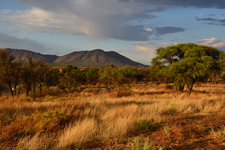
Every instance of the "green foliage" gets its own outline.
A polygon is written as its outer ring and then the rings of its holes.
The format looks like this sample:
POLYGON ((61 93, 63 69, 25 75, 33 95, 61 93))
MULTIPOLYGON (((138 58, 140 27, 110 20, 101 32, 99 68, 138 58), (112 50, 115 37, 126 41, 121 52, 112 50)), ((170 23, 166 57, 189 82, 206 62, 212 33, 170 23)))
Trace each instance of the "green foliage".
POLYGON ((51 76, 56 76, 60 71, 58 68, 54 68, 49 71, 51 76))
POLYGON ((117 86, 119 86, 126 83, 126 84, 130 84, 130 83, 138 80, 139 70, 138 68, 132 67, 121 67, 107 66, 102 68, 101 68, 99 72, 100 76, 100 79, 103 83, 108 84, 113 84, 117 86))
POLYGON ((85 72, 85 76, 88 83, 95 83, 99 77, 98 71, 100 70, 97 68, 90 68, 89 70, 85 72))
POLYGON ((47 75, 46 79, 47 78, 46 80, 47 84, 46 82, 47 86, 57 86, 55 85, 59 84, 59 82, 60 70, 57 68, 52 68, 54 69, 51 69, 46 73, 47 75))
POLYGON ((25 101, 30 102, 32 99, 30 97, 26 97, 26 98, 19 99, 19 101, 25 101))
POLYGON ((31 127, 26 127, 26 125, 23 129, 18 131, 17 133, 20 135, 27 135, 34 134, 35 133, 35 129, 31 127))
POLYGON ((138 120, 135 124, 135 125, 138 130, 143 131, 154 130, 156 127, 153 125, 152 125, 151 121, 145 120, 138 120))
POLYGON ((193 86, 198 80, 199 78, 203 79, 208 77, 212 74, 219 73, 223 69, 221 65, 224 54, 215 48, 210 47, 196 44, 192 43, 188 43, 186 44, 180 44, 172 46, 169 46, 165 48, 160 48, 156 50, 157 56, 152 60, 152 64, 151 68, 153 76, 158 77, 170 78, 174 80, 174 85, 178 90, 183 91, 185 84, 189 90, 189 94, 191 93, 193 86))
POLYGON ((114 80, 114 82, 115 82, 119 85, 126 83, 130 83, 132 81, 136 80, 136 76, 138 75, 139 71, 137 68, 129 67, 120 67, 118 68, 112 72, 114 80))
POLYGON ((69 65, 68 65, 64 68, 62 68, 62 73, 66 73, 73 72, 79 69, 75 66, 69 65))
POLYGON ((35 123, 34 124, 32 129, 39 130, 46 126, 55 120, 55 119, 59 121, 60 122, 64 122, 70 119, 70 116, 67 115, 63 113, 64 112, 60 109, 55 109, 57 110, 41 113, 42 112, 38 112, 34 114, 31 116, 27 116, 23 118, 24 120, 22 121, 26 121, 31 120, 35 123))
POLYGON ((63 74, 61 76, 59 80, 61 85, 67 89, 69 93, 74 92, 77 86, 82 83, 84 75, 85 75, 85 73, 80 71, 77 67, 73 67, 72 65, 67 65, 66 67, 62 69, 63 74))
POLYGON ((139 140, 138 136, 137 138, 136 136, 131 144, 130 142, 130 145, 128 147, 129 150, 152 150, 153 146, 153 143, 149 143, 149 137, 146 138, 143 148, 142 145, 142 140, 139 140))
POLYGON ((170 135, 170 131, 169 126, 165 126, 164 129, 164 135, 165 133, 168 137, 170 135))
POLYGON ((99 70, 99 74, 100 76, 99 81, 103 83, 104 84, 108 85, 113 84, 113 74, 112 73, 114 69, 115 71, 116 67, 113 65, 110 65, 103 67, 99 70))

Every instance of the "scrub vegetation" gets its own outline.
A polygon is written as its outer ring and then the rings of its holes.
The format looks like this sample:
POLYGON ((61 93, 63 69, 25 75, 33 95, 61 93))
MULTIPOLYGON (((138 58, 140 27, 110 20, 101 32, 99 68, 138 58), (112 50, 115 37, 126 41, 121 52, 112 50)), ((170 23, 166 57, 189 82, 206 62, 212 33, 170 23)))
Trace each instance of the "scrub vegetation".
POLYGON ((2 93, 0 99, 0 145, 1 149, 16 149, 21 150, 34 149, 61 149, 133 149, 137 150, 178 149, 225 149, 225 131, 224 127, 225 121, 225 89, 223 69, 224 60, 223 53, 214 48, 189 43, 163 48, 156 49, 157 54, 150 67, 117 67, 113 65, 109 65, 104 67, 80 68, 70 65, 68 65, 62 69, 52 68, 43 62, 39 61, 32 61, 32 58, 25 64, 13 60, 13 56, 9 56, 4 52, 0 52, 0 74, 2 86, 2 93), (7 85, 7 90, 3 87, 7 85))

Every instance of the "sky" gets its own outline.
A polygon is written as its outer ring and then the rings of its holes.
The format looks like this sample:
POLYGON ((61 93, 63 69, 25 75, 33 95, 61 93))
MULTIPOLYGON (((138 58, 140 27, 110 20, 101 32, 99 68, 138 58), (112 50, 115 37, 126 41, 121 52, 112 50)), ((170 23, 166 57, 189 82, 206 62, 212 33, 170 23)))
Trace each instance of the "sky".
POLYGON ((225 50, 225 0, 130 0, 0 0, 0 48, 9 48, 24 49, 45 54, 55 54, 61 56, 76 51, 99 49, 107 51, 115 51, 135 61, 148 65, 150 65, 151 59, 155 57, 155 50, 160 47, 164 47, 181 43, 189 43, 189 42, 216 47, 218 50, 225 50))

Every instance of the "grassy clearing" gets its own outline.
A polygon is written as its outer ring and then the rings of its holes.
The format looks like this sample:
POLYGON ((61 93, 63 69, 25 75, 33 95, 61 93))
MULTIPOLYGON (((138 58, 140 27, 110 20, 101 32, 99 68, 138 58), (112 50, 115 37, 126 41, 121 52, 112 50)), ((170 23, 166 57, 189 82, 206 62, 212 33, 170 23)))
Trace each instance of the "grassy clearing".
POLYGON ((27 98, 24 96, 17 97, 1 96, 0 101, 0 147, 4 149, 99 149, 105 149, 109 148, 114 149, 134 149, 138 147, 141 149, 177 149, 194 148, 192 149, 209 148, 214 149, 223 148, 225 119, 224 114, 225 98, 224 89, 225 85, 221 84, 214 85, 210 84, 206 84, 198 85, 190 96, 186 92, 182 93, 178 92, 166 85, 146 84, 140 84, 118 89, 104 89, 98 90, 89 88, 78 93, 66 94, 60 94, 60 96, 49 95, 42 97, 37 101, 20 101, 27 98))

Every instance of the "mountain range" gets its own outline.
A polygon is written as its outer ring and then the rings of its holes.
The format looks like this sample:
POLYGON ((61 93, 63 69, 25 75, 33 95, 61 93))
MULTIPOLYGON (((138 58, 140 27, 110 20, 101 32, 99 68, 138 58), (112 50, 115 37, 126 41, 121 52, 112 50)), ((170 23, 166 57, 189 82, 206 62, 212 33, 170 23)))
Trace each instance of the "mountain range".
POLYGON ((26 62, 28 56, 32 57, 33 60, 41 60, 46 62, 49 64, 62 65, 66 65, 68 64, 78 66, 104 66, 112 64, 116 66, 146 66, 142 64, 134 61, 114 51, 104 51, 100 49, 96 49, 91 51, 77 51, 61 56, 45 54, 38 53, 28 50, 27 50, 4 48, 5 49, 0 49, 1 52, 1 50, 5 50, 7 51, 9 55, 13 55, 14 56, 16 60, 20 60, 24 62, 26 62))

